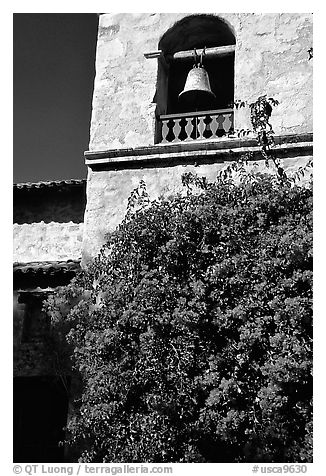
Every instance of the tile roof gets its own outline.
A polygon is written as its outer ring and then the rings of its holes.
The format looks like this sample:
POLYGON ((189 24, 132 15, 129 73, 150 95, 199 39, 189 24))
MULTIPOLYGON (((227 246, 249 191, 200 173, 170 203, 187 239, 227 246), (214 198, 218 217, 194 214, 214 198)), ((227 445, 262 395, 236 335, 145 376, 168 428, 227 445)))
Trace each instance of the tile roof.
POLYGON ((37 262, 23 263, 14 263, 13 270, 13 284, 14 290, 25 290, 33 288, 53 288, 66 285, 73 279, 81 268, 80 265, 80 260, 69 260, 67 261, 37 262))
POLYGON ((14 273, 27 273, 49 274, 53 274, 57 272, 65 272, 76 271, 80 269, 80 260, 68 260, 66 261, 43 261, 39 262, 17 263, 13 263, 13 269, 14 273))
POLYGON ((53 181, 43 181, 35 182, 17 183, 13 185, 14 190, 28 190, 43 189, 47 189, 51 188, 54 189, 58 189, 71 186, 82 186, 86 185, 86 179, 67 179, 69 180, 53 181))

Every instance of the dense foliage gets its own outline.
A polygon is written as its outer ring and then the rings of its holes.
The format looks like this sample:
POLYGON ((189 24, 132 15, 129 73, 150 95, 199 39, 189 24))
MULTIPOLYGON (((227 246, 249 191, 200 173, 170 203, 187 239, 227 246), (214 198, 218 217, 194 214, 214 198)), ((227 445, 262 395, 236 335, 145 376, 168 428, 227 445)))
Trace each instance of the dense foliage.
POLYGON ((48 306, 57 334, 61 356, 67 341, 66 353, 82 382, 80 394, 76 396, 75 412, 69 424, 70 441, 80 452, 80 461, 105 462, 311 462, 312 362, 312 190, 308 187, 286 186, 271 176, 257 175, 236 186, 231 180, 217 180, 215 184, 187 175, 185 194, 152 202, 129 213, 119 227, 109 238, 95 262, 72 283, 49 301, 48 306))

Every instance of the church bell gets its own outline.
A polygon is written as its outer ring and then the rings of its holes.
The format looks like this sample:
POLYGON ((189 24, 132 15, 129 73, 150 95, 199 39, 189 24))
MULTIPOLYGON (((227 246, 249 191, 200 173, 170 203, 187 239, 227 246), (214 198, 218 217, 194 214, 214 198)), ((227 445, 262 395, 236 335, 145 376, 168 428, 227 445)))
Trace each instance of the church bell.
POLYGON ((195 64, 188 74, 183 91, 179 95, 179 100, 185 105, 193 107, 193 111, 199 108, 206 108, 210 106, 212 102, 216 97, 212 91, 210 85, 209 77, 207 72, 204 67, 200 64, 195 64))

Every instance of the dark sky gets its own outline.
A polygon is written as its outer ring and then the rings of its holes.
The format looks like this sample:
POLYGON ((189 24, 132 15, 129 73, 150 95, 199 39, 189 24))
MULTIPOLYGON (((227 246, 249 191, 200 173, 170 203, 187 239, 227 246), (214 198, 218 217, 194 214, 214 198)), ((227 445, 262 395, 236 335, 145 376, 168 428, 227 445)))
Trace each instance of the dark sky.
POLYGON ((20 182, 46 180, 56 180, 86 177, 86 167, 84 163, 83 152, 88 149, 91 108, 95 67, 95 55, 98 19, 97 14, 14 14, 14 169, 14 183, 20 182))

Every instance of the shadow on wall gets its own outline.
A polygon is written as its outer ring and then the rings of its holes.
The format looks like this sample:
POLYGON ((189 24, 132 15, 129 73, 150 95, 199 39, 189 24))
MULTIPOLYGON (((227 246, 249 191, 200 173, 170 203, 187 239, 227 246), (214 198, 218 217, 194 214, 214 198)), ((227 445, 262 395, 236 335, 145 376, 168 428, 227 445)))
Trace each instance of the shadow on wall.
POLYGON ((13 209, 13 215, 14 223, 18 224, 43 222, 47 223, 52 222, 67 223, 71 221, 75 223, 83 223, 86 204, 86 180, 80 180, 73 184, 69 183, 54 182, 49 184, 33 184, 29 186, 25 185, 20 186, 18 185, 14 186, 13 209))

